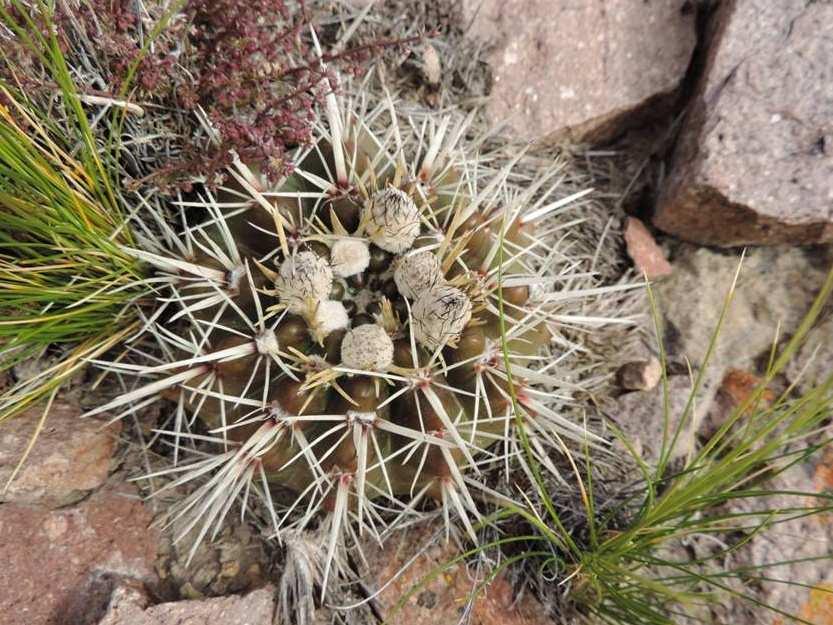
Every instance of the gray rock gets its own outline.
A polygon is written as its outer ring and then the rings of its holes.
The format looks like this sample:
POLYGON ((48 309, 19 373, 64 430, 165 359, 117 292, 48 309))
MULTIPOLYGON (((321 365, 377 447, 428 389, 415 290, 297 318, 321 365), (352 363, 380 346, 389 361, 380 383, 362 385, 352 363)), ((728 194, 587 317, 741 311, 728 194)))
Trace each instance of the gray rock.
POLYGON ((833 39, 830 35, 833 18, 833 3, 801 0, 739 0, 721 3, 702 77, 684 123, 668 176, 655 210, 654 225, 681 238, 701 243, 731 246, 750 244, 807 243, 833 240, 833 39))
POLYGON ((786 374, 790 382, 796 383, 798 391, 803 393, 814 387, 827 381, 833 374, 833 317, 828 317, 810 331, 804 344, 786 370, 786 374))
MULTIPOLYGON (((833 533, 829 515, 822 514, 804 515, 796 512, 793 519, 771 524, 738 550, 731 554, 725 564, 726 569, 750 567, 749 577, 763 577, 768 579, 741 584, 743 578, 729 582, 736 589, 751 594, 764 604, 814 623, 829 623, 833 599, 827 590, 833 582, 833 533), (823 590, 815 590, 799 584, 818 587, 823 590)), ((768 490, 809 494, 798 496, 779 494, 735 500, 731 506, 731 512, 739 514, 753 512, 827 505, 825 501, 808 495, 831 488, 830 465, 831 458, 827 455, 802 464, 794 465, 764 485, 768 490)), ((734 623, 779 623, 776 612, 737 599, 717 609, 717 622, 734 623)), ((754 524, 754 518, 746 517, 746 524, 754 524)))
POLYGON ((241 596, 233 596, 163 603, 148 607, 148 597, 139 589, 129 585, 117 587, 114 592, 106 615, 99 621, 99 625, 272 625, 274 612, 274 589, 270 587, 263 588, 241 596))
MULTIPOLYGON (((808 310, 822 284, 833 255, 830 249, 803 250, 794 248, 756 248, 748 252, 745 258, 731 306, 724 321, 707 373, 710 381, 718 386, 729 367, 754 372, 759 371, 759 360, 770 350, 780 324, 780 338, 792 335, 808 310)), ((726 297, 741 259, 739 252, 722 253, 685 246, 674 260, 675 273, 654 287, 656 296, 665 321, 664 333, 666 348, 671 358, 688 359, 696 369, 702 365, 726 297)))
MULTIPOLYGON (((669 409, 667 420, 665 415, 663 386, 659 385, 650 391, 635 392, 624 394, 619 398, 615 411, 611 416, 617 428, 621 431, 632 448, 645 462, 652 464, 659 460, 663 447, 663 441, 669 446, 677 429, 692 391, 692 380, 686 376, 671 376, 668 380, 669 409)), ((703 388, 698 394, 694 409, 686 415, 669 457, 672 460, 687 457, 695 450, 696 433, 714 394, 714 389, 703 388)))
POLYGON ((41 432, 25 463, 7 489, 3 488, 23 456, 44 410, 43 404, 33 407, 2 424, 0 431, 0 501, 40 504, 56 507, 67 505, 79 500, 106 480, 121 430, 121 422, 105 425, 106 419, 80 419, 81 409, 77 404, 59 398, 52 405, 41 432))
POLYGON ((264 541, 248 523, 241 521, 239 514, 229 514, 224 521, 223 529, 211 540, 202 540, 191 555, 191 550, 201 528, 199 524, 180 540, 176 541, 187 524, 184 520, 177 520, 160 539, 157 567, 164 591, 169 594, 190 599, 239 593, 264 585, 265 572, 269 565, 269 557, 264 548, 264 541))
MULTIPOLYGON (((819 248, 810 251, 793 248, 755 248, 746 255, 732 303, 725 318, 711 359, 704 368, 706 353, 740 260, 740 253, 721 253, 685 245, 680 248, 674 262, 674 273, 653 287, 662 320, 664 343, 670 361, 685 369, 690 366, 694 375, 703 370, 703 384, 691 426, 682 438, 678 455, 685 454, 694 443, 694 435, 702 426, 703 420, 714 407, 713 398, 730 369, 739 369, 752 373, 759 371, 761 358, 768 354, 780 325, 780 338, 791 336, 811 306, 833 257, 831 249, 819 248)), ((629 393, 622 396, 612 414, 617 425, 638 442, 644 457, 653 461, 662 431, 662 389, 661 385, 650 392, 629 393)), ((691 382, 687 374, 670 377, 672 415, 678 417, 690 392, 691 382)), ((646 315, 646 332, 651 333, 650 317, 646 315)))
POLYGON ((472 19, 471 35, 494 44, 489 57, 494 79, 487 113, 495 123, 506 119, 517 135, 529 140, 600 142, 610 139, 645 114, 656 114, 667 97, 677 89, 687 69, 695 43, 695 16, 690 4, 679 0, 580 2, 573 0, 463 0, 466 23, 472 19))

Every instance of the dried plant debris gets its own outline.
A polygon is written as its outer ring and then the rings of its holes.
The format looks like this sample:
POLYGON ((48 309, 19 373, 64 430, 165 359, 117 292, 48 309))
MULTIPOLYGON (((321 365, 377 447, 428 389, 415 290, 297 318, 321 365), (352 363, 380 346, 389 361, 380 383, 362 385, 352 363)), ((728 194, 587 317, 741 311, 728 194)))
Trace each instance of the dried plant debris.
MULTIPOLYGON (((400 91, 408 91, 412 98, 433 109, 439 109, 451 105, 470 110, 482 103, 489 89, 490 74, 488 65, 478 43, 466 37, 467 25, 464 20, 462 3, 451 0, 377 0, 369 10, 366 4, 344 1, 339 11, 328 11, 325 3, 321 10, 320 22, 333 25, 332 36, 336 40, 343 31, 350 35, 350 41, 364 42, 411 37, 422 35, 419 43, 404 49, 385 49, 374 58, 384 69, 388 84, 400 91)), ((332 31, 324 30, 324 36, 330 35, 332 31)))
POLYGON ((330 87, 326 73, 336 69, 342 74, 360 75, 381 48, 402 49, 415 38, 376 40, 318 55, 312 46, 310 14, 302 0, 258 0, 252 4, 231 0, 187 0, 175 5, 157 0, 142 3, 141 10, 130 0, 118 0, 94 6, 82 0, 61 0, 51 12, 32 3, 15 0, 9 13, 9 26, 0 30, 5 53, 13 61, 0 70, 0 79, 48 99, 55 95, 55 82, 42 67, 25 37, 18 36, 19 29, 54 30, 57 43, 70 65, 83 103, 99 107, 124 106, 128 113, 145 118, 126 130, 132 141, 157 147, 152 158, 138 159, 152 170, 135 172, 142 182, 152 182, 154 187, 187 186, 195 176, 212 183, 231 162, 231 153, 259 164, 263 175, 274 183, 293 166, 288 151, 311 140, 316 112, 330 87), (207 115, 216 131, 217 142, 210 142, 195 122, 198 111, 207 115))

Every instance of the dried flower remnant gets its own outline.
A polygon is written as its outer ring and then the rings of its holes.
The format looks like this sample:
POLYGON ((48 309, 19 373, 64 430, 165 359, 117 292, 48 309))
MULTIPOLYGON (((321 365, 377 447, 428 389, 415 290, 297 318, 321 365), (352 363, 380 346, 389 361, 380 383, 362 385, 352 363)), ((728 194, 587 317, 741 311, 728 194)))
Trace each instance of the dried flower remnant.
POLYGON ((394 273, 394 280, 399 292, 408 299, 414 300, 423 292, 442 282, 442 273, 439 261, 435 254, 429 251, 424 251, 413 254, 408 254, 398 259, 394 273))
POLYGON ((296 314, 304 314, 312 307, 328 298, 333 284, 333 273, 327 261, 310 251, 302 251, 287 258, 281 263, 276 282, 277 292, 282 302, 288 310, 296 314))
POLYGON ((472 317, 472 304, 468 297, 461 290, 449 285, 440 285, 427 290, 420 294, 413 306, 414 333, 417 341, 433 351, 447 344, 455 344, 472 317))
POLYGON ((420 232, 420 219, 419 210, 413 198, 401 190, 394 187, 388 187, 376 193, 369 202, 365 211, 365 224, 370 240, 383 250, 397 254, 407 251, 411 246, 420 232))

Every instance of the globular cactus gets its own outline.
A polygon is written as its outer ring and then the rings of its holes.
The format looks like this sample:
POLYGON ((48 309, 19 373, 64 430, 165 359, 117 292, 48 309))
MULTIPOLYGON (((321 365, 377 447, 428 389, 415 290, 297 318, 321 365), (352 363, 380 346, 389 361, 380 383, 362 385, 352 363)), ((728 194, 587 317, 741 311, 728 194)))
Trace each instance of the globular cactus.
POLYGON ((173 466, 159 473, 176 477, 167 489, 198 479, 203 481, 176 509, 187 531, 199 527, 199 538, 215 533, 236 500, 246 510, 256 495, 264 504, 277 534, 323 521, 329 530, 328 565, 343 536, 366 530, 379 537, 382 529, 433 501, 444 509, 446 521, 457 517, 476 541, 472 520, 479 518, 478 497, 495 494, 477 479, 491 465, 527 468, 516 428, 522 423, 538 461, 555 472, 549 451, 565 449, 565 440, 594 445, 596 438, 552 408, 547 398, 564 384, 541 364, 558 332, 556 315, 541 292, 552 249, 539 235, 538 224, 570 201, 549 199, 557 180, 554 173, 529 182, 521 193, 508 191, 509 166, 489 173, 461 146, 471 118, 453 123, 450 118, 400 119, 390 98, 369 109, 361 99, 344 102, 330 94, 315 145, 297 151, 293 175, 271 188, 253 163, 234 162, 227 185, 215 193, 206 188, 180 203, 177 217, 157 216, 132 254, 154 266, 158 299, 154 314, 146 316, 145 333, 157 346, 150 365, 105 364, 110 370, 155 378, 94 411, 127 412, 163 397, 177 405, 165 435, 173 442, 173 466), (185 441, 197 449, 197 460, 184 461, 180 456, 185 441))

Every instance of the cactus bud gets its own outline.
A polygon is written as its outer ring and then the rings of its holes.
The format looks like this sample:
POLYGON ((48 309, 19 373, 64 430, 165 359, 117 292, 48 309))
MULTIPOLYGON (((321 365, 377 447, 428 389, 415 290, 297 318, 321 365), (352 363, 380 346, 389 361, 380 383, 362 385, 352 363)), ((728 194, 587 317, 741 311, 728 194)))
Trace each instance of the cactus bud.
POLYGON ((466 325, 470 321, 472 312, 472 304, 466 294, 456 288, 449 285, 440 285, 423 292, 417 299, 412 310, 413 327, 415 339, 421 344, 432 351, 443 345, 456 343, 466 325))
POLYGON ((341 346, 342 364, 346 367, 353 369, 379 371, 385 371, 393 362, 393 343, 391 339, 381 326, 374 324, 365 324, 350 330, 345 336, 341 346))
POLYGON ((292 313, 303 314, 307 311, 309 299, 315 302, 327 299, 332 288, 333 272, 326 260, 309 251, 303 251, 286 258, 281 264, 276 283, 280 300, 292 313))
POLYGON ((404 192, 393 187, 388 187, 380 191, 372 197, 366 209, 365 221, 368 234, 372 242, 382 249, 391 253, 400 254, 409 249, 420 232, 420 217, 419 210, 411 197, 404 192))
POLYGON ((316 309, 313 325, 316 332, 321 339, 325 338, 333 332, 346 329, 349 325, 349 319, 348 314, 342 302, 335 300, 326 300, 319 303, 316 309))
POLYGON ((414 300, 423 292, 442 282, 442 275, 439 261, 433 253, 428 251, 424 251, 402 257, 397 262, 394 274, 394 280, 400 294, 409 299, 414 300))
POLYGON ((337 240, 333 245, 330 251, 330 262, 334 275, 341 277, 348 277, 362 272, 366 270, 370 262, 370 254, 367 243, 360 239, 350 238, 337 240))

